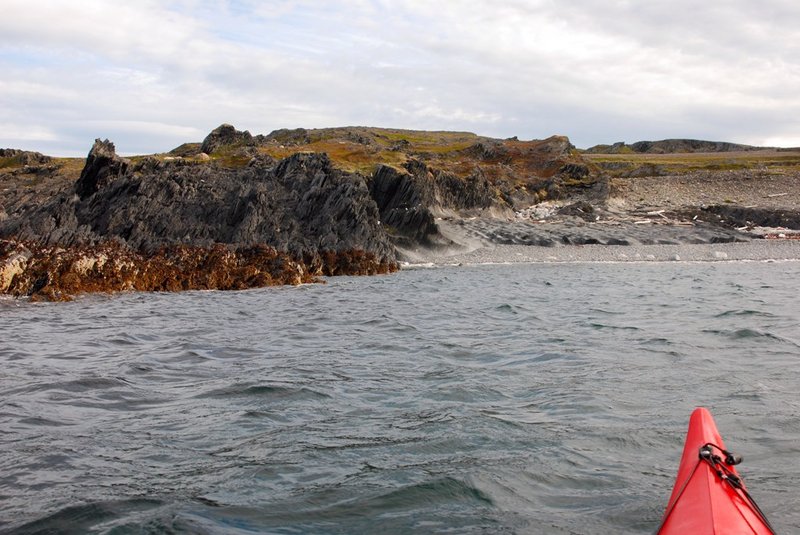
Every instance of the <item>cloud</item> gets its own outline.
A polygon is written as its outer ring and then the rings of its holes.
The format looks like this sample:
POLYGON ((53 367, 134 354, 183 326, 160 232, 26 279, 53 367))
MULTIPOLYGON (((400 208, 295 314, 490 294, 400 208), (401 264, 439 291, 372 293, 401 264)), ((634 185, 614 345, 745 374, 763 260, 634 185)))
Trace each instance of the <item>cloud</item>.
POLYGON ((791 139, 797 132, 791 118, 800 113, 800 41, 796 39, 800 5, 789 1, 668 2, 512 0, 497 1, 343 0, 334 3, 305 0, 234 0, 215 2, 192 0, 124 2, 117 0, 75 2, 6 0, 0 26, 0 123, 18 125, 1 138, 13 145, 19 125, 34 124, 64 140, 61 151, 84 153, 95 137, 113 137, 121 151, 163 152, 184 141, 195 141, 224 121, 257 133, 283 127, 319 127, 357 124, 413 128, 470 130, 493 136, 546 137, 554 133, 568 134, 577 145, 669 137, 711 137, 724 140, 791 139))
POLYGON ((0 140, 41 141, 54 141, 58 139, 55 131, 44 126, 36 125, 28 125, 8 123, 0 123, 0 140))
POLYGON ((765 146, 788 147, 796 148, 800 147, 800 135, 795 135, 791 136, 782 137, 784 136, 768 137, 753 142, 758 145, 765 146))

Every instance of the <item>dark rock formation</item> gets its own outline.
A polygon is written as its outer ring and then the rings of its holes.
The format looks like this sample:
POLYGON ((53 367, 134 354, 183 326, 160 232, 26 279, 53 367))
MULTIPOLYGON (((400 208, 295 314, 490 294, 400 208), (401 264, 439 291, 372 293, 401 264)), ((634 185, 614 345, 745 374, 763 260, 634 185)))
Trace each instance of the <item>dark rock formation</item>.
POLYGON ((274 249, 262 246, 227 248, 219 244, 209 248, 185 246, 175 246, 162 249, 152 255, 144 255, 114 242, 93 246, 60 248, 0 239, 0 293, 56 301, 70 300, 73 295, 90 292, 136 291, 176 291, 198 289, 233 290, 275 285, 308 283, 316 280, 304 263, 274 249))
POLYGON ((79 179, 75 185, 75 190, 79 197, 84 199, 92 195, 100 189, 105 187, 115 179, 125 174, 129 164, 127 160, 117 157, 114 144, 108 140, 102 141, 97 138, 87 158, 86 164, 79 179))
POLYGON ((115 154, 113 143, 97 140, 73 190, 56 195, 41 205, 28 206, 0 223, 0 237, 50 246, 79 248, 115 243, 145 258, 150 258, 166 248, 187 247, 211 249, 223 244, 230 250, 266 246, 303 263, 309 272, 318 274, 387 272, 396 269, 394 249, 380 225, 378 210, 362 177, 335 169, 325 154, 298 153, 276 164, 269 156, 255 158, 243 168, 225 168, 212 163, 200 163, 183 160, 163 161, 150 157, 133 164, 115 154))
POLYGON ((384 229, 397 239, 406 243, 410 241, 424 243, 428 243, 431 236, 439 232, 428 204, 430 200, 429 191, 431 186, 429 181, 419 181, 412 174, 399 172, 390 166, 380 166, 372 178, 370 188, 371 195, 377 204, 384 229))
POLYGON ((0 167, 4 167, 11 164, 24 165, 29 165, 46 164, 51 162, 52 158, 37 152, 7 148, 5 149, 0 149, 0 167))
POLYGON ((414 242, 433 246, 438 240, 438 229, 435 223, 435 214, 440 214, 450 211, 464 211, 489 208, 495 200, 494 189, 485 177, 478 173, 462 178, 440 170, 430 170, 425 163, 418 160, 411 160, 405 166, 405 173, 388 166, 380 166, 370 180, 370 192, 378 207, 383 224, 389 227, 390 234, 400 239, 402 245, 414 242))
POLYGON ((558 174, 565 177, 575 180, 585 180, 590 174, 590 170, 588 166, 584 164, 568 163, 560 168, 558 174))
POLYGON ((800 231, 800 211, 787 209, 780 210, 740 206, 734 204, 709 206, 704 209, 705 216, 713 214, 730 226, 739 227, 781 227, 800 231))
POLYGON ((704 152, 702 153, 715 152, 751 151, 763 150, 770 147, 761 147, 724 142, 687 139, 667 139, 658 141, 639 141, 632 144, 627 144, 623 142, 618 142, 611 145, 598 145, 588 148, 584 152, 592 154, 648 153, 653 154, 684 153, 704 152))
POLYGON ((249 131, 237 131, 234 126, 228 124, 223 124, 211 131, 201 144, 201 152, 208 154, 212 154, 219 148, 223 146, 234 145, 245 145, 252 144, 253 138, 249 131))
POLYGON ((511 157, 509 151, 501 141, 493 140, 482 140, 469 147, 463 151, 466 155, 485 161, 499 162, 506 161, 511 157))

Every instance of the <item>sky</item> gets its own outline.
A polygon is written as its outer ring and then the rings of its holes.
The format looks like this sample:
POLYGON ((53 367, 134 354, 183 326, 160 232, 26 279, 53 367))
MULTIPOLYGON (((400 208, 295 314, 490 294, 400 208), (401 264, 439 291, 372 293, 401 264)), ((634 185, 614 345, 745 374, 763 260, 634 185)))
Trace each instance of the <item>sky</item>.
POLYGON ((770 146, 800 146, 800 3, 796 0, 437 0, 0 0, 0 146, 38 151, 57 156, 84 156, 96 138, 111 139, 121 154, 146 154, 168 151, 184 142, 199 141, 222 122, 259 135, 279 128, 353 126, 466 131, 498 138, 542 139, 554 134, 565 135, 579 148, 620 141, 692 138, 770 146))

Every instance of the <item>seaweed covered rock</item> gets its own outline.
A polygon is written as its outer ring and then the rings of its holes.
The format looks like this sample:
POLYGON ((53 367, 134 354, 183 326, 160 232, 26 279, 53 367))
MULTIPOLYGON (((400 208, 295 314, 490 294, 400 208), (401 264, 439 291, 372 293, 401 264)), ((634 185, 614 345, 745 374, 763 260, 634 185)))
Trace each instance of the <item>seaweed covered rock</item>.
POLYGON ((145 255, 114 242, 88 246, 62 248, 5 240, 0 240, 0 292, 19 297, 25 296, 37 300, 66 301, 79 294, 91 292, 110 292, 131 290, 146 291, 176 291, 198 289, 234 290, 275 285, 308 283, 316 280, 304 263, 272 248, 261 246, 229 248, 219 244, 212 247, 175 246, 162 249, 153 254, 145 255))
POLYGON ((318 273, 377 273, 397 269, 394 248, 380 224, 378 211, 363 177, 335 169, 325 154, 299 153, 276 163, 270 158, 255 158, 251 165, 235 168, 182 160, 161 161, 155 158, 144 158, 133 165, 116 155, 112 142, 97 140, 73 191, 64 191, 40 205, 32 205, 0 222, 0 237, 52 247, 82 248, 114 243, 149 258, 165 248, 186 247, 212 248, 220 244, 233 249, 266 246, 303 262, 311 270, 318 273))

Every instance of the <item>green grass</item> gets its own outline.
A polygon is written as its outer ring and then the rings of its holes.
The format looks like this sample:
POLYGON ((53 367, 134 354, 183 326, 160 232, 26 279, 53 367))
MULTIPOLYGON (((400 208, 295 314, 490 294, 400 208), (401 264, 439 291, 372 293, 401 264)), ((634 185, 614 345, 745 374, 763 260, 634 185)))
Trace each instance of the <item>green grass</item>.
POLYGON ((606 164, 628 164, 616 170, 611 170, 612 174, 626 172, 642 166, 649 165, 657 166, 665 172, 678 174, 696 171, 728 171, 754 169, 760 169, 770 172, 783 172, 796 171, 800 163, 800 151, 753 151, 709 153, 644 154, 640 153, 622 154, 583 154, 584 158, 599 165, 606 164))
POLYGON ((21 165, 20 160, 18 156, 13 156, 11 157, 0 157, 0 169, 12 168, 13 167, 20 167, 21 165))

